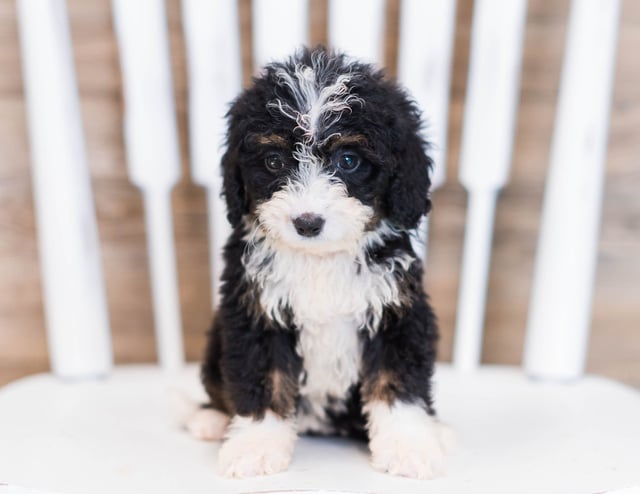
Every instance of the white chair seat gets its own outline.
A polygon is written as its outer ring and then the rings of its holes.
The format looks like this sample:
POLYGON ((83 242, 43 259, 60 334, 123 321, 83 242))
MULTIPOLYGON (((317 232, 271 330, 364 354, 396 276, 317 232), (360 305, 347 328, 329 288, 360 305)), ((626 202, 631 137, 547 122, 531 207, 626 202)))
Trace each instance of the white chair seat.
MULTIPOLYGON (((46 374, 20 380, 0 390, 0 494, 3 483, 65 494, 187 493, 191 494, 315 489, 375 493, 514 493, 591 493, 612 491, 640 483, 640 393, 603 378, 587 377, 569 385, 530 381, 516 368, 484 367, 472 374, 459 374, 446 365, 437 369, 436 403, 440 416, 455 428, 459 442, 444 478, 428 481, 404 480, 375 472, 369 467, 366 446, 343 439, 301 438, 288 473, 248 480, 226 480, 216 474, 217 443, 197 442, 174 424, 167 397, 167 381, 160 370, 151 366, 119 367, 107 380, 68 384, 46 374)), ((196 368, 191 366, 181 379, 181 386, 197 389, 196 368)))

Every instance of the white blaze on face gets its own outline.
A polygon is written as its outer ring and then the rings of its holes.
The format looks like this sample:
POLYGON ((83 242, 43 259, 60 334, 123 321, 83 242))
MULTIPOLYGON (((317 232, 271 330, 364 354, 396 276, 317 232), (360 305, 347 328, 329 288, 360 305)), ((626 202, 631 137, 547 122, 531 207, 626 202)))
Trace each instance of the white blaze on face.
POLYGON ((282 86, 286 86, 290 91, 293 98, 292 102, 288 103, 278 99, 268 104, 272 107, 278 108, 282 114, 296 121, 298 128, 302 129, 304 133, 305 143, 309 144, 315 141, 319 130, 326 129, 337 122, 344 111, 350 111, 353 104, 363 105, 363 100, 350 92, 351 75, 347 73, 339 75, 333 83, 321 86, 317 79, 317 71, 321 71, 325 60, 321 54, 312 60, 312 67, 301 65, 297 66, 292 74, 284 70, 277 71, 277 75, 282 86))

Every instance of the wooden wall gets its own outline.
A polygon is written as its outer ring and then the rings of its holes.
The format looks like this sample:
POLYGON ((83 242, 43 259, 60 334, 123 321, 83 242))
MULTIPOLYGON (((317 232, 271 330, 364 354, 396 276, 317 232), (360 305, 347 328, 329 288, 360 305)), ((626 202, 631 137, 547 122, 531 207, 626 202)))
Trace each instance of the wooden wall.
MULTIPOLYGON (((89 161, 93 180, 116 359, 118 363, 155 361, 155 352, 141 194, 127 181, 122 131, 122 91, 109 0, 68 0, 89 161)), ((517 364, 521 358, 536 241, 569 5, 569 0, 529 0, 518 129, 511 180, 501 196, 498 207, 486 321, 485 362, 517 364)), ((640 78, 640 2, 623 2, 598 268, 588 369, 640 386, 640 78)), ((32 191, 15 6, 14 0, 0 0, 0 383, 48 368, 32 191)), ((175 90, 183 159, 183 178, 173 195, 182 314, 188 359, 199 359, 210 318, 207 241, 204 192, 190 181, 188 169, 185 57, 178 0, 167 0, 175 90)), ((441 360, 450 360, 460 266, 466 196, 456 180, 468 55, 472 0, 459 0, 452 93, 447 185, 435 193, 429 263, 425 281, 442 324, 441 360)), ((387 58, 390 74, 394 72, 398 0, 388 1, 387 58)), ((312 0, 312 41, 326 41, 326 12, 324 0, 312 0)), ((249 26, 250 0, 240 0, 242 24, 249 26)), ((250 67, 250 38, 244 40, 245 66, 250 67)))

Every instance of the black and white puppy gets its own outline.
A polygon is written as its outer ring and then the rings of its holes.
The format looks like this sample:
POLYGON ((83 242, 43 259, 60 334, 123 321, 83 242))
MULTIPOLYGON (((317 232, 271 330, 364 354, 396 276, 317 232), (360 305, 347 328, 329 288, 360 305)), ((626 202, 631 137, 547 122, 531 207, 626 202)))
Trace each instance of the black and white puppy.
POLYGON ((431 381, 436 353, 437 326, 422 286, 422 267, 409 238, 431 206, 428 197, 430 164, 426 142, 420 137, 420 112, 403 90, 372 67, 320 48, 302 51, 284 63, 272 63, 233 103, 228 115, 227 149, 222 161, 224 194, 233 231, 226 245, 221 304, 214 319, 201 376, 211 402, 188 423, 193 434, 206 439, 226 439, 218 455, 222 474, 239 477, 274 473, 288 468, 298 433, 349 435, 368 438, 374 467, 394 474, 422 478, 434 477, 443 460, 443 446, 433 406, 431 381))

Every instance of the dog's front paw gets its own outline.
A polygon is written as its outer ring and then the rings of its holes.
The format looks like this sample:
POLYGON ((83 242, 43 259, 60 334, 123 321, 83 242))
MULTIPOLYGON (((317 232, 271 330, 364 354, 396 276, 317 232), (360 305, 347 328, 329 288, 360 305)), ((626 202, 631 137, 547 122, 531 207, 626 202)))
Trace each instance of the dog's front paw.
POLYGON ((272 440, 258 440, 246 437, 229 439, 222 447, 219 454, 219 464, 221 472, 224 476, 240 478, 278 473, 287 469, 291 460, 293 448, 283 444, 282 441, 272 440))
POLYGON ((444 473, 444 460, 448 448, 446 436, 451 436, 450 432, 444 430, 443 426, 425 412, 421 407, 398 403, 390 407, 385 404, 378 404, 369 407, 371 461, 374 468, 390 474, 419 479, 430 479, 440 476, 444 473))
POLYGON ((291 461, 296 437, 296 433, 292 424, 272 414, 268 413, 263 420, 257 421, 243 417, 237 417, 233 420, 227 440, 220 449, 218 462, 220 472, 223 476, 240 478, 278 473, 287 469, 291 461))
POLYGON ((389 436, 373 439, 370 444, 372 465, 375 469, 394 475, 420 479, 430 479, 440 476, 443 472, 445 452, 437 440, 421 440, 416 436, 408 435, 389 436))

